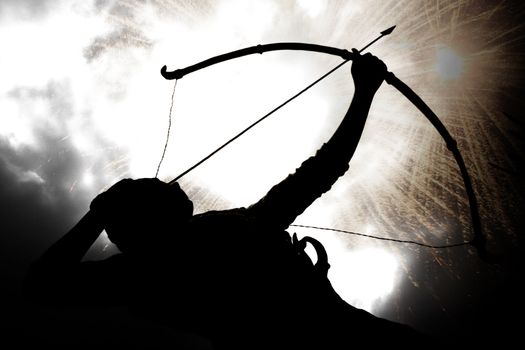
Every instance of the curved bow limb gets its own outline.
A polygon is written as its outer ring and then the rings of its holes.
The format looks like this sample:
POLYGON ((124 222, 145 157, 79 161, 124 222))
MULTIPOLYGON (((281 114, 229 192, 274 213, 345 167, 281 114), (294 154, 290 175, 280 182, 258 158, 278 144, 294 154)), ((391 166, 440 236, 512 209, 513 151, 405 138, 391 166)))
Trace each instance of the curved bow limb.
POLYGON ((489 253, 486 248, 486 239, 482 232, 481 220, 478 208, 477 198, 473 188, 471 179, 468 172, 463 158, 457 146, 457 143, 437 116, 423 100, 407 85, 398 78, 392 73, 388 71, 385 81, 394 87, 406 97, 413 105, 417 107, 435 128, 444 140, 447 146, 453 155, 460 170, 469 204, 472 227, 474 233, 473 237, 469 242, 477 251, 480 258, 485 261, 493 263, 498 260, 495 255, 489 253))
MULTIPOLYGON (((496 256, 488 252, 486 248, 486 239, 483 234, 476 196, 472 186, 472 182, 463 159, 455 141, 444 125, 437 116, 419 96, 407 85, 398 78, 392 72, 387 72, 385 79, 387 83, 393 86, 418 108, 436 129, 444 140, 448 148, 453 154, 462 176, 469 204, 472 224, 473 237, 468 243, 475 247, 479 256, 483 261, 493 263, 498 260, 496 256)), ((213 57, 182 69, 178 69, 174 71, 168 72, 166 66, 162 66, 161 73, 164 78, 169 80, 176 79, 180 79, 188 74, 218 63, 248 55, 257 53, 261 54, 268 51, 291 50, 307 51, 323 53, 338 56, 342 58, 346 61, 353 59, 354 54, 348 50, 333 47, 314 44, 293 42, 281 42, 254 46, 234 51, 213 57)))
POLYGON ((253 46, 213 57, 182 69, 178 69, 174 71, 168 72, 166 66, 161 67, 161 74, 166 80, 180 79, 188 74, 218 63, 256 53, 261 54, 265 52, 285 50, 308 51, 328 54, 338 56, 346 60, 351 60, 354 54, 345 49, 341 49, 332 47, 314 44, 293 42, 282 42, 278 43, 275 43, 253 46))

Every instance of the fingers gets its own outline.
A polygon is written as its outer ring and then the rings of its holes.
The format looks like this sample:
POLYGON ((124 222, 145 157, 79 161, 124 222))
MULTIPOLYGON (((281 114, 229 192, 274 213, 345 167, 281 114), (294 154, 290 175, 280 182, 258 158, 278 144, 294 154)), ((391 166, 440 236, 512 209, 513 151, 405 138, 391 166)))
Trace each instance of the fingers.
POLYGON ((360 51, 354 48, 351 49, 351 50, 354 55, 360 57, 372 57, 370 56, 376 57, 374 56, 370 53, 368 52, 363 55, 360 52, 360 51))
POLYGON ((357 49, 353 48, 351 50, 354 55, 353 60, 356 61, 361 61, 378 62, 378 65, 387 67, 386 66, 379 58, 373 55, 369 52, 362 54, 357 50, 357 49))
POLYGON ((386 66, 384 62, 377 57, 368 52, 364 54, 360 54, 358 50, 354 48, 353 47, 352 52, 354 54, 353 61, 355 62, 359 62, 358 64, 362 65, 362 64, 366 63, 366 66, 376 69, 380 71, 386 71, 386 66))

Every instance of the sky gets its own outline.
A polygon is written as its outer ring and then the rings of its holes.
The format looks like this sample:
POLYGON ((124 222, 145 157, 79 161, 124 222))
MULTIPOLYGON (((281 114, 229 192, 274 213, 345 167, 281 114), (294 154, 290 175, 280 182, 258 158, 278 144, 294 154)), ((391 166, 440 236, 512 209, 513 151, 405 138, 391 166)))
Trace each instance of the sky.
MULTIPOLYGON (((473 180, 489 248, 504 257, 498 265, 485 264, 469 246, 440 250, 358 237, 348 234, 292 227, 289 231, 318 238, 325 246, 331 262, 330 279, 341 296, 354 306, 432 334, 455 338, 485 330, 497 334, 511 323, 509 314, 522 304, 518 287, 521 277, 520 243, 523 232, 523 164, 524 6, 517 1, 416 1, 224 0, 220 1, 0 0, 0 252, 3 301, 13 298, 27 265, 72 226, 85 213, 92 198, 122 178, 154 177, 165 144, 173 85, 158 73, 164 64, 169 70, 185 67, 215 55, 258 44, 293 41, 351 49, 363 47, 385 29, 396 24, 395 32, 368 48, 430 105, 457 141, 473 180), (492 326, 495 317, 501 318, 498 327, 492 326)), ((439 245, 469 240, 472 234, 466 197, 457 166, 440 137, 422 115, 392 87, 384 84, 376 95, 361 142, 348 171, 327 194, 313 204, 295 223, 439 245)), ((276 52, 236 59, 186 76, 176 84, 170 138, 158 178, 168 181, 340 62, 336 57, 306 52, 276 52)), ((179 181, 199 212, 251 205, 313 153, 331 136, 349 105, 354 90, 348 64, 179 181)), ((89 251, 89 259, 102 259, 117 251, 103 235, 89 251)), ((156 245, 145 238, 145 247, 156 245)))

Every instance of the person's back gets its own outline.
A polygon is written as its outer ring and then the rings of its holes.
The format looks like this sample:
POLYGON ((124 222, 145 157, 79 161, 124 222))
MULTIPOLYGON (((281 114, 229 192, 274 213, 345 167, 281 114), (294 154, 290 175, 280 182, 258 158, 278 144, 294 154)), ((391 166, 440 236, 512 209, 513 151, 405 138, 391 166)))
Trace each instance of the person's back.
POLYGON ((285 320, 288 316, 295 317, 297 310, 293 310, 295 304, 292 299, 297 297, 299 291, 304 289, 299 286, 301 264, 307 266, 312 263, 303 255, 298 256, 287 232, 271 232, 272 240, 262 239, 270 233, 266 227, 248 214, 245 208, 210 212, 194 216, 190 221, 183 235, 184 243, 178 242, 184 249, 166 254, 159 253, 155 262, 144 263, 157 268, 154 272, 141 278, 150 279, 148 291, 152 294, 142 299, 138 305, 143 315, 180 327, 205 334, 217 342, 221 339, 252 338, 254 334, 263 331, 260 327, 266 323, 268 331, 276 332, 292 324, 292 318, 285 320))
POLYGON ((176 288, 172 292, 164 294, 165 298, 150 299, 158 303, 149 312, 160 312, 151 317, 164 320, 188 331, 197 332, 211 339, 217 348, 234 349, 258 349, 279 348, 302 349, 342 348, 354 344, 367 344, 371 346, 401 345, 410 348, 424 345, 431 348, 430 339, 409 327, 378 318, 345 302, 333 288, 327 276, 327 267, 319 266, 328 261, 314 265, 305 252, 303 242, 294 242, 286 231, 272 230, 249 214, 249 209, 240 208, 226 211, 214 211, 194 216, 188 226, 187 253, 179 253, 177 259, 170 259, 168 271, 175 272, 177 283, 161 287, 176 288), (173 318, 174 313, 181 316, 173 318))

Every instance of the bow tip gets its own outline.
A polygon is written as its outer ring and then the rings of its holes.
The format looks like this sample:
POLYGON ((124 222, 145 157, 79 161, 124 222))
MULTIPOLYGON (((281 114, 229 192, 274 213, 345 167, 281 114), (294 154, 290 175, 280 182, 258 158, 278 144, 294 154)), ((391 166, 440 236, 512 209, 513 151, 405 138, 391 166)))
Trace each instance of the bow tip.
POLYGON ((167 71, 167 66, 165 65, 161 68, 160 72, 163 77, 167 80, 180 79, 184 74, 183 70, 180 69, 170 72, 167 71))
POLYGON ((161 69, 160 71, 162 76, 165 78, 166 78, 167 68, 167 67, 165 64, 161 69))

